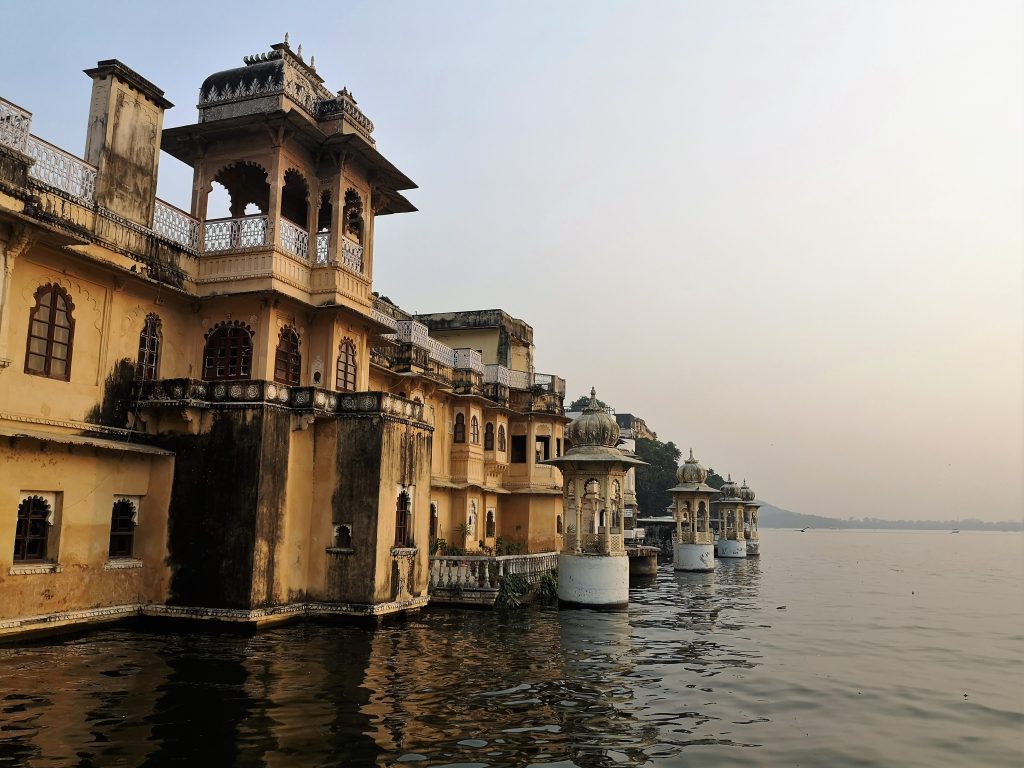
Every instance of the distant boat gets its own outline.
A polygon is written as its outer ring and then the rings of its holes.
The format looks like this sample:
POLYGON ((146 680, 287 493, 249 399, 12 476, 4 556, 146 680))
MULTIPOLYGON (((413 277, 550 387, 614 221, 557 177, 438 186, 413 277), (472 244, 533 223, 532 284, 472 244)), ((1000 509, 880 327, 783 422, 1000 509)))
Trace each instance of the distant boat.
POLYGON ((951 534, 959 534, 960 532, 960 530, 959 529, 955 529, 951 531, 951 534))
POLYGON ((806 532, 810 526, 808 526, 801 529, 798 529, 798 532, 806 532))

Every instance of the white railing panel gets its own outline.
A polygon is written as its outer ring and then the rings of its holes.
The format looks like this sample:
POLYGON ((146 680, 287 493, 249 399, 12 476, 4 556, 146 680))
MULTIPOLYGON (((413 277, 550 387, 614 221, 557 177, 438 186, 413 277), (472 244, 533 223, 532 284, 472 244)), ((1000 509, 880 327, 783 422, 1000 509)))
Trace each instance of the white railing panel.
POLYGON ((207 221, 204 225, 204 249, 206 253, 263 247, 267 245, 268 219, 264 214, 232 219, 223 219, 207 221))
POLYGON ((315 247, 316 245, 315 257, 317 265, 326 265, 329 261, 329 254, 330 232, 317 232, 315 238, 315 247))
POLYGON ((25 151, 36 162, 29 168, 29 175, 42 183, 60 190, 80 200, 92 203, 95 198, 95 193, 97 169, 80 159, 34 136, 26 138, 25 151))
POLYGON ((157 235, 192 250, 198 250, 199 244, 199 221, 183 211, 156 198, 154 210, 153 232, 157 235))
POLYGON ((309 235, 307 231, 299 227, 286 219, 281 218, 281 240, 282 248, 285 252, 304 260, 309 259, 309 235))
POLYGON ((32 118, 30 113, 5 100, 0 97, 0 143, 23 153, 26 151, 26 143, 30 134, 32 118))
POLYGON ((363 270, 363 246, 353 241, 346 237, 342 237, 342 262, 343 266, 351 271, 362 274, 363 270))
POLYGON ((455 368, 473 370, 483 374, 484 370, 481 353, 476 350, 466 348, 454 349, 455 355, 455 368))

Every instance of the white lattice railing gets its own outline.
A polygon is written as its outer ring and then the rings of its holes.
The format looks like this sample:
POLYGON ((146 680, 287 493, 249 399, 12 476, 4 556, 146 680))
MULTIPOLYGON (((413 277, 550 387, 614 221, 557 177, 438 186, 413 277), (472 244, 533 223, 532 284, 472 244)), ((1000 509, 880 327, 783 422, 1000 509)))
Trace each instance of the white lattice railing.
POLYGON ((282 217, 280 220, 281 224, 281 240, 282 248, 285 252, 304 260, 308 259, 309 255, 309 236, 308 232, 282 217))
POLYGON ((33 178, 83 201, 93 203, 95 196, 97 169, 80 159, 34 136, 29 136, 26 141, 24 152, 35 160, 29 171, 29 175, 33 178))
POLYGON ((427 326, 415 321, 409 320, 407 321, 399 321, 397 324, 397 331, 398 339, 404 342, 413 344, 425 349, 429 332, 427 326))
POLYGON ((316 248, 315 255, 317 265, 326 265, 329 261, 329 254, 330 232, 318 232, 315 237, 315 244, 316 248))
POLYGON ((194 251, 198 250, 200 226, 198 220, 181 210, 157 198, 154 209, 153 231, 157 235, 194 251))
POLYGON ((455 351, 446 345, 435 339, 428 337, 426 341, 426 348, 431 359, 453 368, 455 364, 455 351))
POLYGON ((26 149, 26 143, 30 133, 32 118, 30 113, 5 100, 0 97, 0 143, 24 153, 26 149))
POLYGON ((558 553, 551 552, 528 555, 515 555, 491 557, 483 556, 442 556, 430 558, 430 590, 497 590, 502 577, 506 575, 516 575, 524 577, 527 582, 533 584, 539 582, 542 576, 558 568, 558 553))
POLYGON ((209 253, 214 252, 253 248, 267 245, 268 219, 264 214, 239 218, 211 220, 204 223, 204 250, 209 253))
POLYGON ((473 370, 483 374, 484 370, 481 353, 476 350, 466 348, 454 349, 455 355, 455 368, 473 370))
POLYGON ((363 273, 363 246, 343 236, 342 241, 342 263, 344 267, 359 274, 363 273))
POLYGON ((496 364, 488 364, 484 366, 484 383, 497 383, 515 389, 525 390, 530 388, 530 380, 529 373, 524 371, 518 371, 496 364))
POLYGON ((398 322, 394 317, 375 308, 372 311, 372 316, 376 321, 397 331, 398 322))

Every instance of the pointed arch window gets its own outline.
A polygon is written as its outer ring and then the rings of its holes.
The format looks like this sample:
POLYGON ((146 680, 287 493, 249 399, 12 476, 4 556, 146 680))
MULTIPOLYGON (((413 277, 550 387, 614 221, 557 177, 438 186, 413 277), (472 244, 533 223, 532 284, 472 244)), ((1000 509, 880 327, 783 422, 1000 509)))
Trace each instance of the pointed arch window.
POLYGON ((472 444, 480 444, 480 430, 478 418, 474 415, 471 419, 471 428, 470 433, 472 444))
POLYGON ((494 424, 490 422, 485 424, 484 437, 484 449, 490 451, 494 450, 494 424))
POLYGON ((498 440, 497 438, 498 451, 502 452, 506 452, 506 434, 504 425, 499 425, 498 430, 498 440))
POLYGON ((13 558, 14 562, 46 560, 47 555, 47 543, 50 517, 52 510, 47 501, 39 496, 27 496, 18 507, 13 558))
POLYGON ((30 313, 25 365, 25 373, 66 381, 70 380, 74 327, 75 323, 73 316, 74 305, 68 293, 60 285, 47 284, 38 288, 35 293, 35 304, 30 313))
POLYGON ((495 510, 491 509, 488 509, 486 514, 485 531, 485 536, 488 538, 494 538, 496 534, 496 527, 495 510))
POLYGON ((357 364, 356 347, 351 338, 345 337, 339 347, 336 376, 336 387, 338 391, 355 391, 357 384, 357 364))
POLYGON ((301 368, 300 337, 290 325, 285 325, 281 330, 275 354, 275 364, 274 381, 288 386, 296 386, 300 385, 301 368))
POLYGON ((466 443, 466 433, 465 416, 462 412, 455 415, 454 428, 454 443, 466 443))
POLYGON ((409 546, 410 520, 410 497, 407 491, 404 490, 399 493, 396 504, 396 514, 395 547, 405 547, 409 546))
POLYGON ((226 321, 217 325, 207 333, 204 349, 204 358, 203 379, 209 381, 248 380, 251 376, 252 346, 252 329, 239 321, 226 321))
POLYGON ((140 333, 136 372, 136 379, 143 381, 157 380, 159 373, 159 365, 162 342, 162 323, 158 315, 151 313, 146 316, 143 327, 140 333))

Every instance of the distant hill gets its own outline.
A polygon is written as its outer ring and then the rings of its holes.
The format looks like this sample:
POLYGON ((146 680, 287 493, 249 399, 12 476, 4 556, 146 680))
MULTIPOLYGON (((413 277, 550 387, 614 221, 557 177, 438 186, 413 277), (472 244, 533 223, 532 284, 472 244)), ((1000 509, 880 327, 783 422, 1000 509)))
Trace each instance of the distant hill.
POLYGON ((884 520, 876 518, 844 519, 798 513, 766 503, 763 503, 759 513, 759 526, 765 528, 787 528, 862 529, 975 530, 1024 531, 1024 521, 1007 521, 992 523, 974 519, 941 521, 937 520, 884 520))

